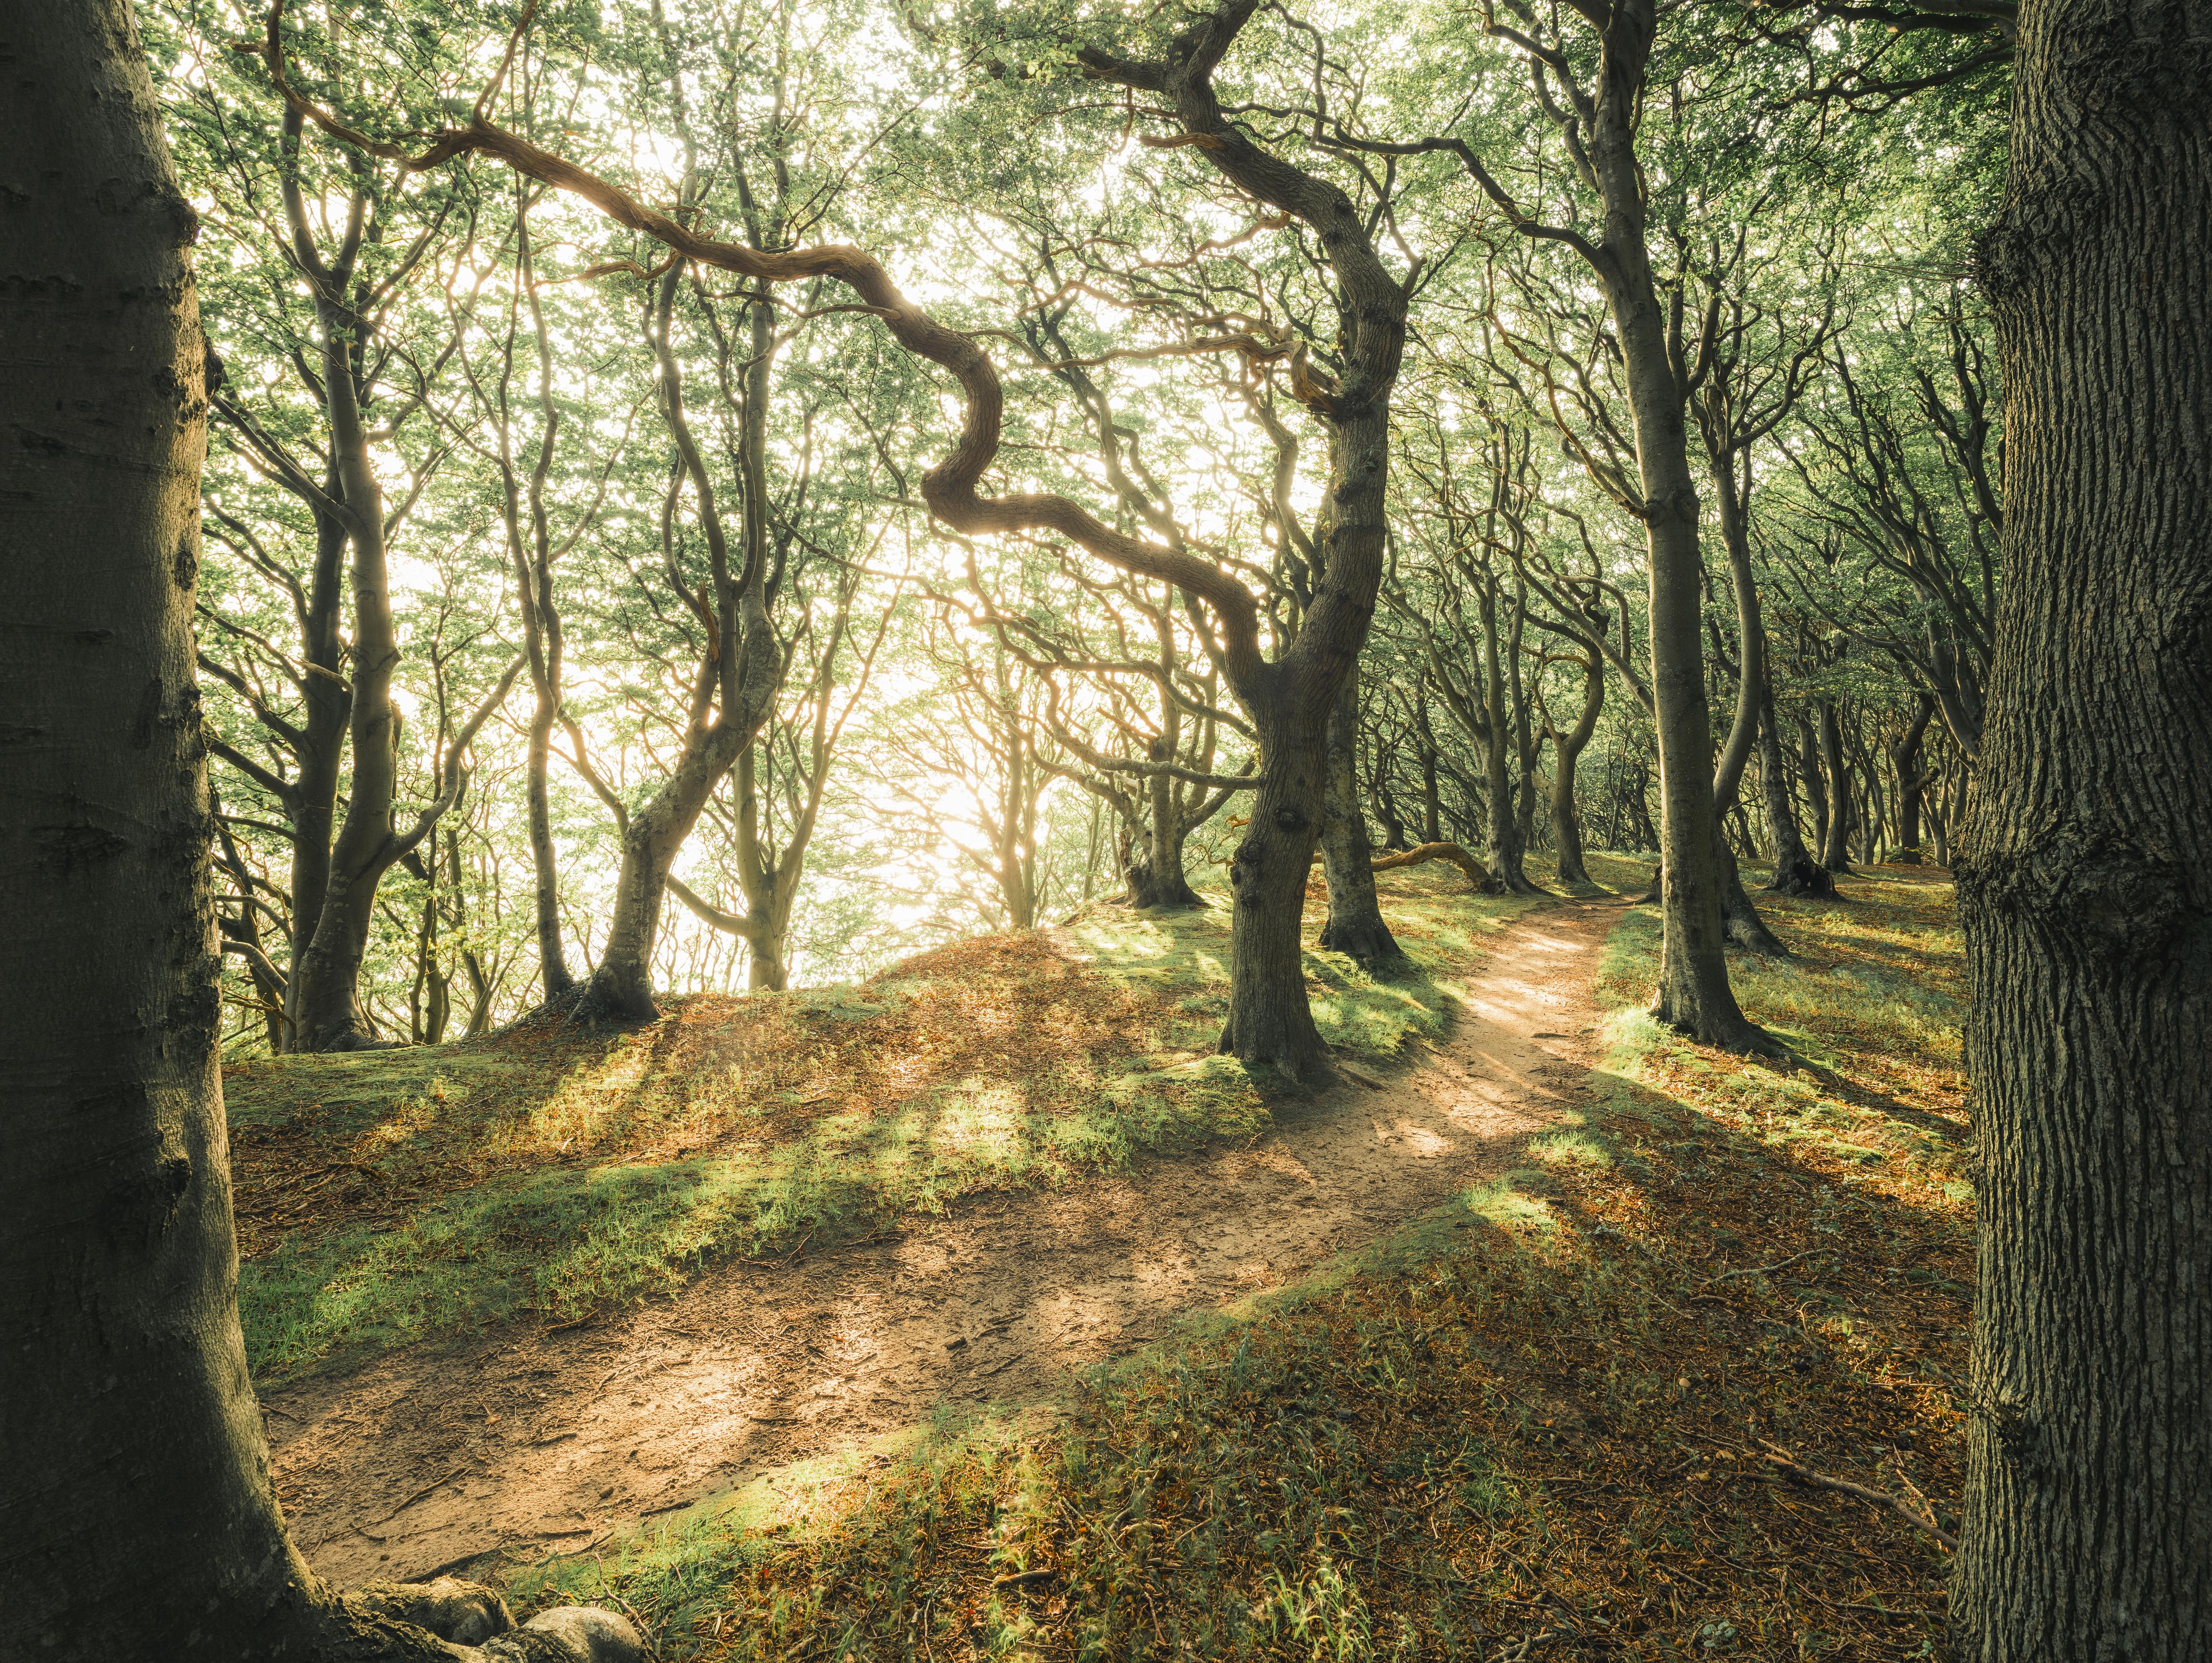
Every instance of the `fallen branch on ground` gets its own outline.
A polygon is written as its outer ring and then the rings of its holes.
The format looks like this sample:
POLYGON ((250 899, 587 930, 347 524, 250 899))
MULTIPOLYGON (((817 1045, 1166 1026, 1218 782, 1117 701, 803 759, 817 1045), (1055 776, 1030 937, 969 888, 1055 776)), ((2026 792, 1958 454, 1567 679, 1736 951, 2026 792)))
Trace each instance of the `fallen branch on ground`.
POLYGON ((1891 1509, 1909 1522, 1936 1538, 1948 1551, 1956 1551, 1957 1539, 1942 1528, 1931 1514, 1915 1508, 1902 1496, 1826 1475, 1804 1467, 1773 1445, 1766 1444, 1765 1460, 1808 1486, 1844 1493, 1891 1509))

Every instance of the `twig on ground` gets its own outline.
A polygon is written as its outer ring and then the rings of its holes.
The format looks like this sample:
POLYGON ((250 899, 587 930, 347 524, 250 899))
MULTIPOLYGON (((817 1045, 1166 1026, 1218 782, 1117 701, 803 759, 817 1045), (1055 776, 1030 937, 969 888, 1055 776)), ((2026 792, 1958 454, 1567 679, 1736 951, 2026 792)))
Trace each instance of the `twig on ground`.
POLYGON ((1955 1551, 1958 1539, 1941 1527, 1931 1514, 1917 1509, 1904 1497, 1823 1474, 1801 1466, 1777 1446, 1761 1441, 1769 1452, 1765 1459, 1810 1486, 1850 1495, 1891 1510, 1936 1539, 1947 1550, 1955 1551))
POLYGON ((387 1521, 453 1479, 463 1475, 470 1469, 465 1466, 457 1467, 439 1479, 423 1486, 386 1514, 371 1522, 380 1524, 387 1521))
POLYGON ((1710 1283, 1716 1283, 1737 1278, 1769 1273, 1805 1259, 1826 1250, 1820 1247, 1814 1247, 1768 1265, 1753 1266, 1722 1272, 1706 1279, 1710 1283))

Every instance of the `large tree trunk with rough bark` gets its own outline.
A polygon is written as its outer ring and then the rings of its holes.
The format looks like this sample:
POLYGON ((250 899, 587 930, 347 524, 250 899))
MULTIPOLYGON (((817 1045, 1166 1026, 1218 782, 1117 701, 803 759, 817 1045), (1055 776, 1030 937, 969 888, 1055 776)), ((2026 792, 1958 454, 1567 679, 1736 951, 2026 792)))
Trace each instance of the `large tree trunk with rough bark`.
MULTIPOLYGON (((0 1069, 11 1096, 0 1126, 0 1164, 15 1187, 0 1228, 0 1293, 11 1327, 0 1371, 8 1420, 9 1481, 0 1490, 0 1563, 7 1565, 9 1654, 84 1663, 428 1663, 484 1657, 400 1618, 409 1608, 471 1640, 512 1625, 496 1597, 449 1583, 450 1602, 405 1590, 341 1599, 325 1589, 289 1542, 275 1496, 239 1327, 227 1144, 216 1053, 220 1016, 205 762, 192 635, 205 415, 204 359, 190 252, 196 223, 167 161, 143 53, 123 0, 0 13, 0 50, 12 76, 0 137, 17 182, 0 260, 0 898, 15 936, 0 970, 0 1069)), ((573 1631, 606 1636, 599 1653, 539 1629, 548 1660, 640 1656, 628 1624, 601 1612, 567 1614, 573 1631)))
POLYGON ((1966 1663, 2119 1659, 2176 1663, 2212 1656, 2212 317, 2204 283, 2212 253, 2212 43, 2203 8, 2178 0, 2028 0, 2022 8, 2008 188, 1978 261, 1996 324, 2006 392, 2005 577, 1978 778, 1958 870, 1972 997, 1966 1053, 1976 1094, 1979 1282, 1969 1382, 1965 1526, 1951 1589, 1955 1652, 1966 1663))
POLYGON ((0 119, 17 197, 0 252, 0 387, 10 440, 0 452, 6 555, 0 561, 0 859, 14 939, 4 962, 5 1167, 15 1194, 0 1225, 0 1289, 11 1332, 1 1367, 11 1472, 0 1498, 0 1559, 9 1566, 8 1635, 28 1655, 241 1659, 261 1637, 301 1629, 313 1580, 288 1545, 266 1472, 236 1316, 226 1142, 215 1054, 218 1014, 204 759, 191 634, 204 421, 203 361, 190 247, 196 223, 161 150, 154 102, 127 7, 112 0, 50 12, 16 7, 0 27, 12 79, 0 119))
POLYGON ((1322 948, 1342 952, 1370 968, 1403 959, 1404 956, 1380 912, 1373 865, 1374 851, 1358 798, 1356 761, 1358 736, 1357 670, 1346 677, 1328 721, 1321 850, 1328 893, 1328 911, 1319 940, 1322 948))

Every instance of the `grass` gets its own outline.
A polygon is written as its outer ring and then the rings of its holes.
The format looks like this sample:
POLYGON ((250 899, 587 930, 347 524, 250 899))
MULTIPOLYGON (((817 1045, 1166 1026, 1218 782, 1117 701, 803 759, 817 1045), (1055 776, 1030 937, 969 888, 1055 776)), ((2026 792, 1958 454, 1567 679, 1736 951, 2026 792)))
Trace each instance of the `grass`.
POLYGON ((1610 1049, 1576 1122, 1530 1141, 1528 1168, 1473 1193, 1358 1261, 1092 1375, 1057 1419, 1009 1411, 927 1432, 703 1508, 586 1562, 551 1561, 514 1580, 520 1599, 621 1599, 649 1624, 670 1659, 860 1659, 1901 1658, 1940 1655, 1945 1555, 1930 1536, 1888 1510, 1795 1482, 1771 1454, 1948 1513, 1960 1478, 1960 1379, 1971 1263, 1957 1074, 1959 942, 1946 885, 1888 871, 1846 883, 1847 903, 1778 903, 1769 911, 1796 961, 1735 968, 1743 1004, 1808 1059, 1784 1070, 1682 1045, 1641 1016, 1656 942, 1639 912, 1616 935, 1601 981, 1610 1049))
MULTIPOLYGON (((1094 904, 1058 929, 975 938, 908 960, 862 985, 776 994, 677 999, 659 1023, 612 1037, 531 1023, 472 1044, 246 1063, 225 1071, 242 1254, 240 1294, 250 1362, 263 1385, 421 1339, 528 1314, 555 1321, 672 1292, 713 1263, 878 1229, 902 1215, 940 1211, 981 1191, 1067 1183, 1152 1152, 1250 1134, 1266 1125, 1275 1084, 1211 1051, 1226 1008, 1228 930, 1224 911, 1152 914, 1094 904)), ((1413 962, 1405 974, 1378 980, 1339 954, 1308 953, 1309 988, 1324 1037, 1350 1054, 1387 1059, 1407 1035, 1440 1032, 1454 995, 1451 976, 1524 901, 1468 895, 1455 872, 1430 867, 1389 877, 1382 904, 1413 962)))

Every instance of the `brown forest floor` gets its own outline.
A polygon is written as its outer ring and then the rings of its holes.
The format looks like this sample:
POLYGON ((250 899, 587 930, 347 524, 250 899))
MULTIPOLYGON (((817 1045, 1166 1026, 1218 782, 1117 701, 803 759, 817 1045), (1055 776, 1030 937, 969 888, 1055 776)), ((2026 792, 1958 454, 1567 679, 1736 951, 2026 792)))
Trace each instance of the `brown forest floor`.
POLYGON ((1873 868, 1832 902, 1770 907, 1795 961, 1735 969, 1745 1007, 1788 1040, 1800 1060, 1778 1071, 1690 1047, 1635 1017, 1654 948, 1647 914, 1605 900, 1545 905, 1484 942, 1449 1029, 1382 1086, 1277 1102, 1258 1135, 1068 1187, 990 1194, 838 1249, 709 1272, 672 1302, 569 1330, 526 1325, 306 1381, 269 1399, 287 1508, 318 1567, 344 1580, 459 1566, 506 1578, 518 1599, 621 1599, 676 1657, 1894 1658, 1942 1655, 1943 1550, 1897 1511, 1807 1483, 1774 1458, 1899 1497, 1954 1529, 1971 1248, 1956 1043, 1958 948, 1942 873, 1873 868))

